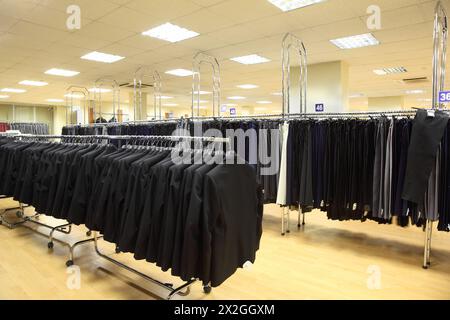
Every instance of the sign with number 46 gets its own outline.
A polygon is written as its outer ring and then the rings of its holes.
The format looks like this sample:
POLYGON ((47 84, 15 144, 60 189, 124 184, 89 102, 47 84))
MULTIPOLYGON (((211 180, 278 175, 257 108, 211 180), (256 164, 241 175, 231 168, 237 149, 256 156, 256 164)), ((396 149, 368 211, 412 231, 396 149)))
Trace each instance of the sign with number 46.
POLYGON ((446 103, 450 102, 450 91, 443 91, 439 93, 439 102, 442 103, 446 103))

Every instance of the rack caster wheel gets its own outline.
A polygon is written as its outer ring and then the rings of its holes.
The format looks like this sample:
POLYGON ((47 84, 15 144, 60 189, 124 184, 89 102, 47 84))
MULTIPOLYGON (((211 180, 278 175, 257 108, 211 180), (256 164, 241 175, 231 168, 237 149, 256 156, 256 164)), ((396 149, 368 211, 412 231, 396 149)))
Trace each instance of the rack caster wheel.
POLYGON ((89 237, 93 234, 92 233, 91 231, 87 231, 86 234, 87 237, 89 237))
POLYGON ((66 262, 66 266, 69 267, 73 266, 74 264, 75 263, 71 260, 69 260, 66 262))
POLYGON ((204 285, 203 290, 205 294, 210 294, 212 290, 213 289, 209 286, 205 286, 204 285))
POLYGON ((428 266, 424 266, 421 268, 425 269, 428 269, 428 266))
POLYGON ((54 247, 54 243, 53 242, 49 242, 48 245, 48 249, 53 249, 54 247))
POLYGON ((121 252, 119 248, 120 247, 116 247, 115 252, 117 254, 119 254, 121 252))

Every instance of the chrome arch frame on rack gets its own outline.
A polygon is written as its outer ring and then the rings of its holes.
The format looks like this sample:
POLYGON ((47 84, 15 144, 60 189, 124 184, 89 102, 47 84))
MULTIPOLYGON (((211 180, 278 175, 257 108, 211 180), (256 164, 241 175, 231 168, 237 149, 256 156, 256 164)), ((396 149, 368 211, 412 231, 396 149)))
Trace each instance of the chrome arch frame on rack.
POLYGON ((83 119, 86 124, 86 115, 88 114, 89 110, 88 102, 89 98, 89 92, 87 88, 79 86, 74 85, 67 88, 65 96, 66 100, 66 125, 72 124, 72 115, 74 107, 74 100, 81 100, 83 103, 82 109, 83 111, 83 119), (70 110, 70 117, 69 114, 69 108, 70 110), (70 123, 68 122, 70 118, 70 123))
MULTIPOLYGON (((105 84, 109 84, 112 89, 113 99, 112 103, 113 111, 112 115, 113 115, 114 122, 117 122, 117 112, 120 108, 120 87, 116 80, 108 77, 104 77, 96 80, 94 88, 94 119, 98 113, 100 120, 104 114, 102 111, 102 95, 105 84)), ((95 123, 95 118, 94 121, 95 123)))
MULTIPOLYGON (((134 78, 134 110, 134 121, 142 121, 142 88, 143 78, 147 76, 151 77, 153 81, 154 97, 154 120, 162 120, 162 102, 161 96, 162 86, 161 77, 158 71, 150 68, 151 67, 142 66, 135 71, 134 78), (139 117, 136 116, 139 110, 139 117)), ((148 115, 146 114, 144 120, 147 120, 148 115)))
POLYGON ((307 113, 307 104, 306 106, 307 98, 307 74, 308 76, 307 67, 307 53, 306 48, 302 40, 290 33, 288 33, 283 37, 282 44, 282 93, 283 99, 282 110, 283 117, 289 116, 291 110, 290 105, 291 79, 291 53, 293 48, 298 55, 300 69, 299 82, 299 89, 300 106, 299 113, 307 113))
MULTIPOLYGON (((293 49, 298 54, 300 71, 299 74, 299 100, 300 104, 299 109, 299 114, 306 114, 307 110, 307 78, 308 74, 307 69, 307 53, 306 48, 302 40, 290 33, 286 33, 282 40, 282 115, 283 119, 289 118, 291 111, 290 105, 291 81, 291 53, 293 49)), ((289 208, 283 207, 282 212, 282 217, 281 233, 284 237, 285 233, 290 233, 289 223, 290 219, 290 212, 289 208)), ((305 216, 299 205, 298 228, 305 223, 305 216), (301 215, 303 217, 301 223, 301 215)))
POLYGON ((433 109, 442 109, 444 105, 439 103, 439 92, 444 90, 445 83, 446 61, 448 30, 447 13, 441 1, 438 1, 435 8, 435 14, 433 38, 434 42, 433 49, 433 59, 432 92, 432 105, 433 109))
POLYGON ((200 108, 201 74, 201 64, 208 64, 212 67, 213 71, 213 117, 220 117, 221 113, 220 107, 221 95, 220 65, 217 59, 210 55, 200 52, 195 55, 193 59, 193 73, 192 96, 192 118, 195 118, 194 111, 196 106, 197 110, 197 117, 201 116, 200 115, 200 108))
MULTIPOLYGON (((448 33, 448 22, 446 10, 441 1, 438 1, 435 8, 435 15, 433 37, 434 43, 433 50, 432 93, 432 109, 443 109, 443 105, 439 101, 439 92, 444 90, 445 86, 446 58, 448 33)), ((423 269, 428 269, 431 264, 431 245, 432 233, 434 222, 431 220, 427 220, 425 227, 425 243, 423 265, 423 269)))

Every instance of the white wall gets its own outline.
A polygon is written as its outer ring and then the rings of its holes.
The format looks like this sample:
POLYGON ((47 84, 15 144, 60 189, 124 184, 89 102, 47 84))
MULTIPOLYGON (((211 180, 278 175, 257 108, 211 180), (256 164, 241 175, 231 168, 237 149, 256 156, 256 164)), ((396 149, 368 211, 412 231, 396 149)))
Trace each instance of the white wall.
MULTIPOLYGON (((347 110, 348 106, 348 67, 346 63, 342 61, 331 62, 309 65, 308 68, 307 106, 307 112, 311 113, 315 112, 315 105, 324 103, 325 112, 342 112, 347 110)), ((298 66, 291 69, 290 113, 298 113, 300 109, 299 94, 299 83, 298 79, 300 70, 298 66)))

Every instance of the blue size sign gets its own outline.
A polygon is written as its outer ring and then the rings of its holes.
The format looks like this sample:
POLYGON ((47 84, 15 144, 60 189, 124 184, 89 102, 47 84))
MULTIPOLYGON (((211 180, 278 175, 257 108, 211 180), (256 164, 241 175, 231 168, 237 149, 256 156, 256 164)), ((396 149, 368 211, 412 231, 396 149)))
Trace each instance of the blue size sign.
POLYGON ((315 111, 318 112, 324 112, 324 104, 315 104, 315 111))
POLYGON ((443 91, 439 93, 439 102, 442 103, 446 103, 450 102, 450 91, 443 91))
POLYGON ((230 108, 230 115, 236 115, 237 113, 237 112, 236 108, 230 108))

